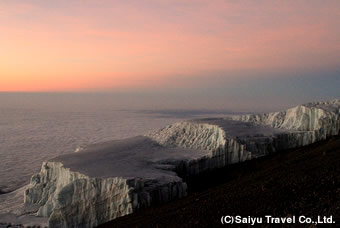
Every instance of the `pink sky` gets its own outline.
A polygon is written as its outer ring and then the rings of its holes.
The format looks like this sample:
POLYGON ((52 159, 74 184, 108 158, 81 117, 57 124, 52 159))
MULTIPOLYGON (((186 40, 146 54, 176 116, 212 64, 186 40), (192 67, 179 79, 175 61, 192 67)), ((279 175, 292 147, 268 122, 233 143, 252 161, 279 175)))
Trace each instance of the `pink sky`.
POLYGON ((236 77, 252 77, 251 72, 273 72, 272 77, 277 77, 275 73, 296 70, 318 70, 340 66, 340 0, 318 1, 309 0, 283 1, 228 1, 176 0, 102 1, 78 0, 67 1, 23 0, 2 0, 0 6, 0 91, 49 91, 92 90, 183 87, 180 77, 194 80, 198 77, 208 77, 216 72, 227 72, 225 77, 233 78, 233 72, 238 72, 236 77))

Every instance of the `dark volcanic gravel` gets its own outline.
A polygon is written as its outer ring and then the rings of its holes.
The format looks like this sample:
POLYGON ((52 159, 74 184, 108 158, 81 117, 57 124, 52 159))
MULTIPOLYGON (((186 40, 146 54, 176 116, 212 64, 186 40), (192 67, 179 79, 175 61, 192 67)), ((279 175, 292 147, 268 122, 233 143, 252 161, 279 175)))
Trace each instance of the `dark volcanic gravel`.
MULTIPOLYGON (((189 197, 181 199, 162 205, 155 206, 114 220, 99 227, 212 227, 221 226, 220 220, 222 215, 260 216, 269 215, 280 217, 296 216, 305 215, 316 219, 318 215, 335 217, 339 227, 340 209, 340 135, 339 136, 301 148, 285 151, 255 160, 242 163, 192 178, 188 181, 190 192, 189 197)), ((262 224, 262 227, 272 227, 267 224, 262 224)), ((291 228, 297 226, 293 224, 291 228)))

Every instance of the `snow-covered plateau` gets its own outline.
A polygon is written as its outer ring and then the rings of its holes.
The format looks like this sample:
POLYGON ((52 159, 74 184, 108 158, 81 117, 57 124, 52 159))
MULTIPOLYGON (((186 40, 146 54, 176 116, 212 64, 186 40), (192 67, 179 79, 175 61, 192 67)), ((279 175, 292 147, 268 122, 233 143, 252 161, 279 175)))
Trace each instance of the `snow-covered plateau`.
POLYGON ((340 125, 340 99, 326 102, 315 102, 297 106, 284 111, 261 114, 227 116, 223 118, 199 119, 176 123, 154 131, 142 136, 90 145, 77 152, 60 156, 43 163, 40 172, 32 177, 30 184, 19 191, 4 194, 15 203, 5 209, 0 207, 0 219, 10 219, 17 216, 23 224, 29 221, 42 222, 36 218, 42 219, 50 227, 92 227, 121 216, 129 214, 141 209, 155 204, 167 202, 187 195, 187 185, 181 178, 262 156, 282 150, 307 145, 339 133, 340 125))

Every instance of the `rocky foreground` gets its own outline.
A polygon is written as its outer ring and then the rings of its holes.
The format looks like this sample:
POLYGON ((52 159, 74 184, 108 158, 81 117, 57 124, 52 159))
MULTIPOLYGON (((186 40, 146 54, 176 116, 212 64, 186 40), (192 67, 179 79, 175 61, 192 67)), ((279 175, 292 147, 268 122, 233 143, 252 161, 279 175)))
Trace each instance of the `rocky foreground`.
MULTIPOLYGON (((319 102, 302 105, 280 112, 257 115, 230 116, 225 118, 193 120, 174 124, 146 135, 123 140, 107 142, 89 146, 80 152, 60 156, 44 163, 41 168, 41 172, 33 176, 30 185, 25 188, 25 203, 24 208, 30 208, 29 212, 41 217, 46 219, 49 227, 92 227, 150 206, 183 197, 187 195, 187 184, 184 180, 189 177, 229 165, 264 156, 275 152, 307 145, 339 134, 340 124, 340 100, 334 100, 329 102, 319 102)), ((7 211, 7 216, 19 213, 14 211, 7 211)))

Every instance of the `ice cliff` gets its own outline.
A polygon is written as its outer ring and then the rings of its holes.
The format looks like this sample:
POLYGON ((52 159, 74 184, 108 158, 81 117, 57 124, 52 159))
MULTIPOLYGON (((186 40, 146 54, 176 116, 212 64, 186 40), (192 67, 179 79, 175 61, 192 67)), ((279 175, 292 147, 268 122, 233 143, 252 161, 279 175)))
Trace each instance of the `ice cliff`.
POLYGON ((25 192, 25 204, 40 205, 36 215, 49 217, 49 227, 93 227, 101 223, 132 212, 159 202, 166 202, 186 195, 186 184, 173 172, 177 161, 194 159, 203 156, 209 152, 178 148, 167 148, 159 145, 146 136, 140 136, 132 138, 96 144, 85 148, 80 152, 57 157, 43 164, 40 172, 32 177, 30 186, 25 192))
POLYGON ((187 185, 182 181, 183 176, 193 175, 201 172, 254 158, 285 149, 306 145, 333 135, 339 134, 340 122, 340 99, 327 102, 318 102, 301 105, 284 111, 265 114, 242 115, 216 119, 201 119, 172 124, 162 129, 151 132, 145 135, 123 140, 102 143, 89 146, 76 153, 64 155, 43 163, 40 173, 33 176, 30 184, 25 192, 25 205, 35 205, 38 209, 35 215, 48 217, 49 227, 91 227, 157 203, 161 203, 185 196, 187 185))
POLYGON ((297 134, 301 133, 305 137, 302 145, 310 144, 316 141, 324 139, 331 135, 335 135, 339 133, 340 125, 339 117, 340 115, 340 100, 339 99, 326 102, 315 102, 297 106, 281 112, 275 112, 259 115, 260 114, 245 115, 233 116, 229 119, 265 125, 275 128, 288 130, 297 134))

